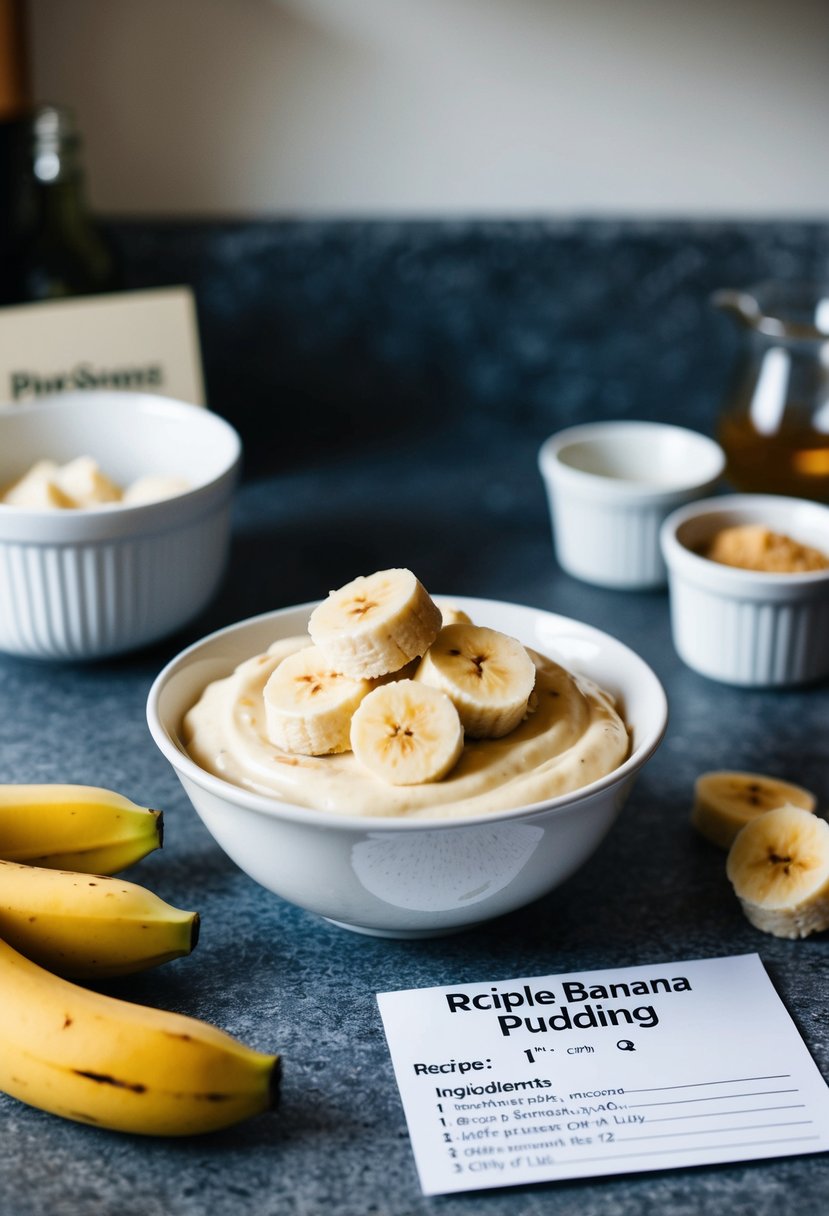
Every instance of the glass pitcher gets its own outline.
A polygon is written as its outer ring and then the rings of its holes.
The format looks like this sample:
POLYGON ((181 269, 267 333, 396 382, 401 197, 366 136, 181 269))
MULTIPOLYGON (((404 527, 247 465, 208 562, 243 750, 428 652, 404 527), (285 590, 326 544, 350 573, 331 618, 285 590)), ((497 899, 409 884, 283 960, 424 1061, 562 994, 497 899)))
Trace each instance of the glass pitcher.
POLYGON ((743 290, 722 289, 712 294, 712 304, 735 318, 744 333, 743 357, 720 417, 717 437, 727 456, 726 479, 739 491, 781 494, 829 502, 829 285, 770 282, 743 290))

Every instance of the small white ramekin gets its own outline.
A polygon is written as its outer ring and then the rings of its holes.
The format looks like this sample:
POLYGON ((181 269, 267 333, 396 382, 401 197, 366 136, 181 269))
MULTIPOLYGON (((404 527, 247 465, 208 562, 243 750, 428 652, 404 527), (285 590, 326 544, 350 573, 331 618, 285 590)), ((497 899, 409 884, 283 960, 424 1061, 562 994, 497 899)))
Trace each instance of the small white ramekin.
POLYGON ((771 530, 829 554, 829 507, 813 502, 772 495, 735 494, 693 503, 672 513, 663 524, 660 540, 668 569, 672 633, 676 652, 689 667, 712 679, 738 686, 777 687, 815 682, 829 675, 829 570, 788 574, 759 572, 724 565, 700 555, 721 528, 747 524, 763 524, 771 530))
POLYGON ((666 516, 679 505, 709 493, 723 472, 725 454, 713 440, 694 431, 667 424, 622 420, 574 426, 553 435, 539 449, 539 466, 547 489, 557 560, 566 572, 585 581, 606 587, 632 590, 664 586, 667 576, 659 542, 659 529, 666 516))
POLYGON ((62 463, 83 455, 93 456, 106 475, 122 487, 148 473, 182 477, 191 488, 170 498, 140 505, 110 505, 87 509, 34 509, 0 504, 0 650, 17 656, 59 660, 95 659, 139 648, 175 631, 207 605, 223 573, 229 544, 231 501, 241 459, 241 442, 233 427, 205 408, 158 396, 102 391, 55 396, 40 404, 0 411, 0 485, 6 487, 38 460, 49 459, 62 463))

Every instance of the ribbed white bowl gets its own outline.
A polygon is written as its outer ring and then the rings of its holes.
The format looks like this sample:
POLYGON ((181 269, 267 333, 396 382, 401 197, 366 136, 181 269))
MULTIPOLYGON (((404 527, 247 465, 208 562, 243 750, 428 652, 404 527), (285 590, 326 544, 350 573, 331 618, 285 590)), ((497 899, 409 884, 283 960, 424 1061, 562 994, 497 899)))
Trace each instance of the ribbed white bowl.
POLYGON ((103 392, 57 397, 44 404, 0 414, 0 484, 8 484, 37 459, 52 458, 60 462, 91 453, 112 479, 125 485, 145 473, 176 473, 192 486, 187 492, 156 503, 62 511, 0 506, 0 650, 20 656, 69 660, 105 657, 146 645, 176 630, 207 605, 221 578, 228 550, 232 496, 242 449, 234 428, 203 408, 153 396, 103 392))
POLYGON ((551 436, 539 450, 539 466, 547 489, 557 558, 564 571, 592 584, 623 589, 662 587, 667 577, 659 542, 659 530, 666 516, 679 505, 708 494, 722 472, 725 457, 717 444, 707 437, 684 428, 658 423, 623 420, 574 426, 551 436))
POLYGON ((667 518, 661 532, 661 543, 668 569, 672 630, 675 649, 686 664, 707 677, 734 685, 768 687, 804 684, 829 676, 829 570, 797 574, 762 573, 726 566, 701 556, 700 551, 722 527, 759 523, 829 554, 829 508, 816 503, 770 495, 731 495, 682 507, 667 518))

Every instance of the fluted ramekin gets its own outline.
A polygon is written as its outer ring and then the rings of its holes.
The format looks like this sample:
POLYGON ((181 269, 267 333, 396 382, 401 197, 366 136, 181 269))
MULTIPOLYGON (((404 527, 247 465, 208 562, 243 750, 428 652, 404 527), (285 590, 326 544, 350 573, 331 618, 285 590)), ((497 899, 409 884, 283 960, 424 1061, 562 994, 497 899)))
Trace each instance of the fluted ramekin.
POLYGON ((779 496, 738 494, 704 500, 676 510, 664 521, 660 540, 668 569, 672 633, 676 650, 687 666, 712 679, 738 686, 778 687, 816 682, 829 676, 829 570, 794 573, 768 573, 724 565, 701 555, 717 533, 725 527, 760 524, 829 555, 829 507, 810 501, 779 496))
POLYGON ((88 509, 36 509, 0 504, 0 651, 38 659, 81 660, 101 658, 139 648, 175 631, 201 610, 213 596, 224 568, 229 544, 231 500, 241 457, 240 437, 228 423, 207 409, 154 395, 99 391, 57 396, 40 404, 0 411, 0 486, 12 482, 37 460, 52 459, 60 463, 91 454, 109 478, 124 486, 148 473, 182 477, 190 488, 169 498, 139 505, 109 505, 88 509))
POLYGON ((723 471, 725 457, 717 442, 695 431, 673 425, 643 421, 619 420, 578 425, 552 435, 539 450, 539 466, 547 489, 557 559, 566 572, 585 581, 607 587, 630 590, 664 586, 667 575, 659 544, 659 528, 668 514, 682 504, 709 494, 723 471))

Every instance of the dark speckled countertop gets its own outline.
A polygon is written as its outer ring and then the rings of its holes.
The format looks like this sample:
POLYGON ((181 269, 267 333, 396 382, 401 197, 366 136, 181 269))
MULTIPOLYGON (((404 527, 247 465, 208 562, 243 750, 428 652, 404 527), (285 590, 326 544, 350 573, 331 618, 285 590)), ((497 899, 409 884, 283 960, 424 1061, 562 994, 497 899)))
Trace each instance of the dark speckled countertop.
POLYGON ((671 647, 666 594, 607 592, 575 581, 557 569, 535 453, 543 437, 562 426, 589 418, 663 418, 712 433, 737 339, 707 303, 711 289, 773 277, 826 277, 829 229, 816 224, 264 223, 254 224, 113 224, 132 286, 188 282, 196 289, 210 404, 240 427, 247 449, 228 574, 216 602, 182 633, 145 652, 94 665, 41 664, 1 657, 2 781, 73 781, 109 786, 165 810, 167 842, 130 874, 179 906, 201 909, 202 939, 192 957, 108 988, 123 996, 211 1020, 253 1045, 285 1054, 281 1109, 214 1137, 177 1142, 128 1137, 70 1124, 0 1096, 0 1209, 4 1216, 369 1216, 461 1215, 685 1216, 705 1212, 824 1216, 828 1167, 822 1155, 425 1198, 421 1195, 374 996, 380 991, 758 951, 821 1071, 829 1078, 829 950, 826 934, 792 943, 758 934, 744 919, 725 879, 723 856, 692 833, 688 819, 694 777, 705 768, 736 767, 777 773, 811 787, 828 806, 827 686, 783 692, 745 691, 716 684, 684 668, 671 647), (352 935, 267 894, 236 869, 210 839, 145 727, 144 706, 153 676, 182 646, 215 628, 272 608, 316 598, 355 573, 392 565, 410 565, 433 591, 514 600, 579 618, 616 635, 650 662, 668 690, 671 718, 665 742, 644 771, 615 829, 582 870, 544 901, 456 937, 406 943, 352 935))

